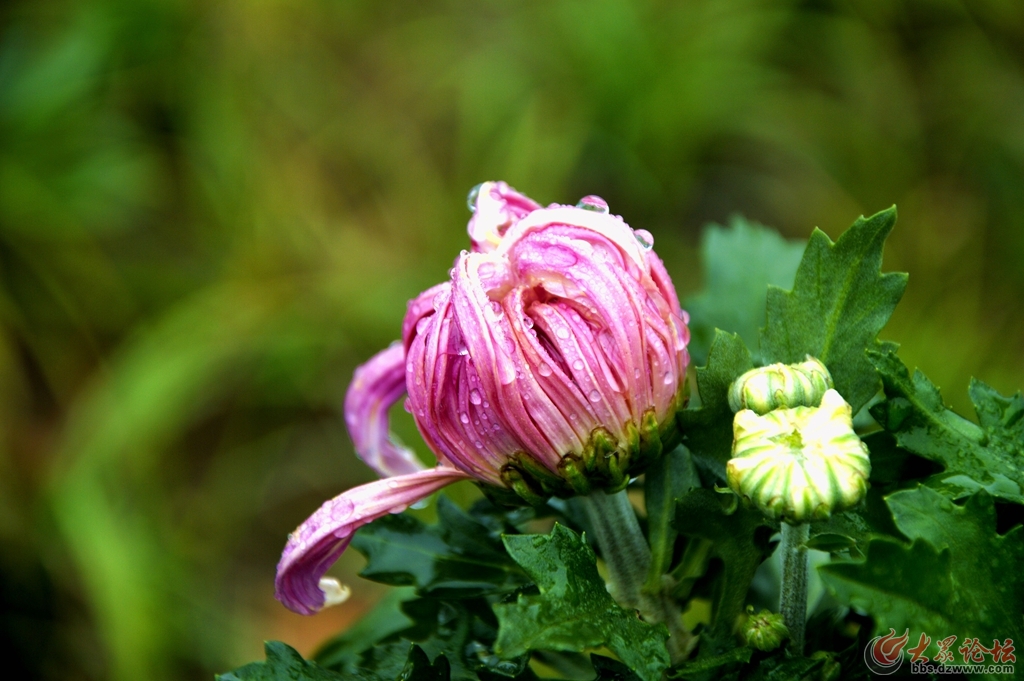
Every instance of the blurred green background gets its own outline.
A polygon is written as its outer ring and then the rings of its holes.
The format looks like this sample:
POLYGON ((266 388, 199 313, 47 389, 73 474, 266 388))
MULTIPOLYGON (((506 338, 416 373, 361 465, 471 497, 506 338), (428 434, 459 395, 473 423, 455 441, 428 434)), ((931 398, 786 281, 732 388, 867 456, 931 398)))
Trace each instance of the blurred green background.
POLYGON ((261 656, 263 638, 283 639, 306 653, 378 598, 379 590, 352 577, 362 559, 348 554, 337 570, 356 587, 352 602, 311 619, 292 615, 272 599, 274 567, 287 532, 328 497, 373 476, 353 455, 339 409, 354 367, 398 336, 406 300, 442 278, 466 240, 466 191, 482 179, 503 179, 545 204, 599 193, 634 226, 650 230, 682 297, 700 289, 700 227, 739 212, 801 239, 817 224, 834 238, 857 217, 898 203, 900 219, 886 253, 886 269, 910 271, 910 289, 884 336, 901 342, 903 359, 924 369, 963 412, 968 378, 975 374, 1007 393, 1024 383, 1024 4, 1014 0, 625 1, 377 2, 366 0, 87 0, 15 1, 0 5, 0 636, 4 666, 23 679, 201 679, 261 656))

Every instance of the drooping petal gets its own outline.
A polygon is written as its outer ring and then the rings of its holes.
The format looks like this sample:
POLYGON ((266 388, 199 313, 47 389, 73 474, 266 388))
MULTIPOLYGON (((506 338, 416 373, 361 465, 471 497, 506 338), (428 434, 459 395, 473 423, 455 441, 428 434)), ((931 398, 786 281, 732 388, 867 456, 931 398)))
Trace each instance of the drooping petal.
MULTIPOLYGON (((409 506, 447 485, 470 476, 463 472, 444 465, 432 469, 372 482, 352 489, 326 502, 290 535, 277 569, 275 597, 291 610, 301 614, 313 614, 324 607, 327 594, 321 586, 321 580, 328 569, 344 551, 359 528, 382 516, 403 511, 409 506)), ((326 585, 331 592, 336 585, 329 580, 326 585)))
POLYGON ((345 405, 346 421, 357 455, 382 477, 412 473, 424 468, 411 450, 395 442, 389 430, 388 410, 406 391, 406 352, 400 343, 395 343, 358 368, 346 396, 345 405))
POLYGON ((487 252, 495 249, 510 226, 525 216, 540 208, 539 204, 512 188, 504 182, 484 182, 476 187, 470 197, 471 208, 474 213, 468 224, 468 230, 475 252, 487 252))

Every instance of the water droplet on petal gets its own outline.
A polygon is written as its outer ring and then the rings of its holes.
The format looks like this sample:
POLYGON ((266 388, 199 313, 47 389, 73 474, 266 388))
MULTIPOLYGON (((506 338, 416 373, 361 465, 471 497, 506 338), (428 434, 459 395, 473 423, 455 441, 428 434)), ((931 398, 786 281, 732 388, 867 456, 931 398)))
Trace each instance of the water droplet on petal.
POLYGON ((412 406, 409 398, 406 398, 403 403, 403 406, 406 412, 412 414, 413 412, 412 406))
POLYGON ((549 376, 552 374, 552 370, 550 366, 545 363, 541 363, 538 367, 538 373, 542 376, 549 376))
POLYGON ((570 420, 574 421, 578 418, 577 414, 573 413, 572 412, 569 416, 570 420))
POLYGON ((482 402, 482 398, 478 390, 472 390, 469 396, 469 400, 472 404, 476 405, 480 405, 482 402))
POLYGON ((461 345, 458 349, 458 355, 463 356, 465 356, 469 354, 468 348, 464 345, 461 345))
POLYGON ((479 450, 480 449, 482 449, 483 445, 483 443, 479 440, 474 443, 476 448, 479 450))
POLYGON ((634 235, 637 241, 644 250, 649 250, 653 247, 654 241, 654 237, 647 231, 642 229, 634 230, 634 235))
POLYGON ((470 212, 475 212, 476 208, 476 203, 481 189, 484 183, 479 183, 470 190, 467 196, 467 205, 470 212))
POLYGON ((599 402, 601 399, 601 394, 596 390, 592 390, 588 396, 591 402, 599 402))
POLYGON ((495 423, 492 428, 493 431, 499 431, 501 430, 501 426, 497 423, 495 423))
POLYGON ((490 309, 496 316, 500 316, 503 312, 502 307, 500 303, 496 301, 492 301, 490 304, 490 309))
POLYGON ((522 322, 524 326, 528 329, 532 329, 534 325, 534 322, 532 318, 528 316, 524 316, 522 322))
POLYGON ((577 371, 579 371, 583 370, 584 366, 584 364, 582 360, 578 359, 572 363, 572 368, 577 371))
POLYGON ((671 372, 666 372, 664 376, 664 384, 666 385, 670 385, 674 380, 674 374, 671 372))
POLYGON ((392 480, 388 480, 387 483, 387 487, 390 489, 395 489, 399 486, 398 482, 392 480))
POLYGON ((582 209, 605 214, 609 213, 609 207, 606 201, 598 196, 591 195, 584 197, 577 203, 576 207, 582 209))
POLYGON ((569 338, 570 333, 567 327, 561 326, 556 331, 556 336, 560 339, 564 340, 569 338))
POLYGON ((635 379, 639 379, 641 375, 641 372, 639 368, 638 368, 634 370, 634 375, 635 379))
POLYGON ((417 334, 424 334, 430 322, 431 317, 424 317, 417 321, 416 328, 417 334))
POLYGON ((460 421, 464 424, 468 424, 470 420, 468 414, 464 412, 460 414, 460 421))

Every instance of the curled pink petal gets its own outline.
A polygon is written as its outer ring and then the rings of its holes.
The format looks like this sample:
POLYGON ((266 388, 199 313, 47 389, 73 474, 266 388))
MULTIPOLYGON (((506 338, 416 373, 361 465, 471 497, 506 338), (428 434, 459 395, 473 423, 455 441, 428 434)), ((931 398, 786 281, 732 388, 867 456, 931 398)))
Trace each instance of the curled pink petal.
POLYGON ((484 182, 474 188, 469 197, 470 206, 474 214, 469 223, 468 228, 474 251, 485 252, 493 250, 501 241, 503 236, 512 224, 541 206, 503 182, 484 182))
POLYGON ((345 405, 346 422, 357 454, 382 477, 412 473, 424 468, 411 450, 395 442, 389 431, 388 409, 406 392, 406 352, 400 343, 395 343, 358 368, 346 396, 345 405))
POLYGON ((463 472, 444 465, 432 469, 372 482, 352 489, 326 502, 290 535, 277 568, 275 597, 295 613, 310 615, 318 611, 325 605, 325 594, 320 585, 321 579, 327 570, 344 551, 359 528, 389 513, 397 513, 445 486, 470 476, 463 472))

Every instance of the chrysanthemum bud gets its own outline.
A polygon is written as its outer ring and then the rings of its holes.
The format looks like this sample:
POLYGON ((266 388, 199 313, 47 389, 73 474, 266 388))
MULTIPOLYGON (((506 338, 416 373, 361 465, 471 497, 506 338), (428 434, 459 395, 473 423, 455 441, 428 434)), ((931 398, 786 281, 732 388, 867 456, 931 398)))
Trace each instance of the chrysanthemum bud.
POLYGON ((764 609, 758 614, 754 614, 753 606, 747 606, 747 619, 743 624, 742 634, 747 645, 759 650, 768 652, 777 649, 785 639, 789 637, 789 631, 784 622, 781 614, 771 612, 764 609))
POLYGON ((806 361, 791 365, 777 363, 751 370, 740 376, 731 386, 728 397, 729 405, 734 413, 747 408, 761 415, 774 409, 803 406, 810 407, 818 406, 824 393, 833 387, 832 378, 824 364, 815 358, 808 356, 806 361))
POLYGON ((633 230, 598 197, 586 197, 579 206, 542 207, 503 183, 487 182, 470 192, 472 251, 459 255, 447 281, 426 291, 409 303, 401 340, 359 369, 346 399, 346 418, 358 454, 387 480, 353 489, 326 503, 291 536, 278 569, 278 599, 297 612, 310 613, 322 608, 328 595, 318 581, 359 527, 388 512, 397 512, 454 480, 474 479, 492 495, 537 502, 551 496, 621 489, 651 461, 679 441, 675 412, 683 406, 689 335, 686 315, 647 232, 633 230), (406 406, 439 464, 425 471, 410 451, 393 440, 388 432, 388 408, 407 392, 406 406))
POLYGON ((861 500, 866 491, 870 465, 867 449, 853 430, 851 408, 835 390, 827 390, 819 407, 799 407, 773 410, 761 416, 750 409, 739 411, 734 418, 733 458, 727 463, 727 481, 733 491, 749 500, 768 516, 796 523, 829 517, 831 513, 850 508, 861 500))

